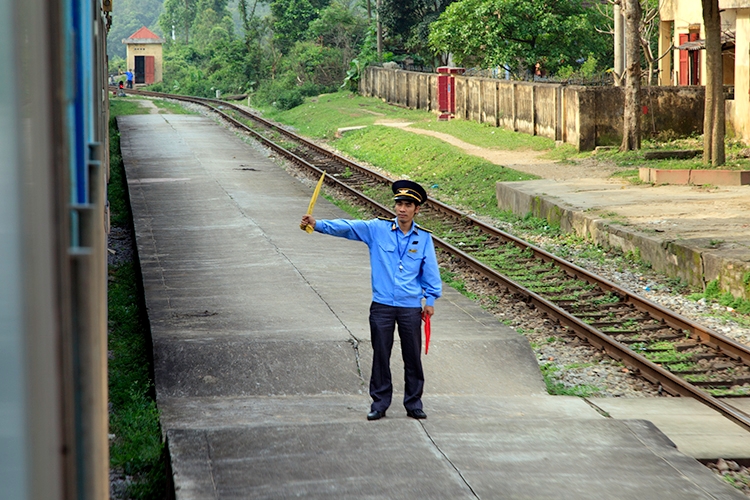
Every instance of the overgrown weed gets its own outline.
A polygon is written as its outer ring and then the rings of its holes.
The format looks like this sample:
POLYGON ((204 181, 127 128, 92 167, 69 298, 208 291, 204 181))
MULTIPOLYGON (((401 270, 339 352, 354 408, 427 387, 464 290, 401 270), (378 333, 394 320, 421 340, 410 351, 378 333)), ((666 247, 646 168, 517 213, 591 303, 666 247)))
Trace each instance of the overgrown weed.
MULTIPOLYGON (((142 299, 138 286, 138 274, 135 262, 124 262, 108 269, 108 369, 110 413, 110 433, 114 436, 110 441, 110 468, 133 479, 127 483, 126 496, 135 499, 161 498, 166 490, 165 446, 162 439, 151 374, 150 336, 142 299)), ((127 198, 127 187, 120 149, 119 135, 115 117, 122 114, 143 114, 138 104, 120 99, 112 99, 110 110, 110 181, 108 188, 112 226, 124 228, 133 225, 127 198)))

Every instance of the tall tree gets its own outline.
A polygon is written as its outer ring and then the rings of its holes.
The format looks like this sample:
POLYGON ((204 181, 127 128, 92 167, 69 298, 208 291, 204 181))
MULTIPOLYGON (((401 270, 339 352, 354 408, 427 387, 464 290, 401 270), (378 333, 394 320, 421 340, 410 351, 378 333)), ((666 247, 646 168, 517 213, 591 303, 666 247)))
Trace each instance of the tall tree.
POLYGON ((641 69, 640 50, 641 46, 640 27, 642 12, 639 0, 624 0, 622 6, 625 19, 626 67, 626 80, 624 90, 624 112, 623 137, 620 150, 625 151, 641 149, 641 130, 640 126, 641 108, 640 96, 641 84, 641 69))
POLYGON ((261 50, 260 45, 263 32, 263 23, 260 18, 256 16, 256 9, 258 5, 258 0, 238 0, 238 8, 242 26, 244 33, 244 43, 248 53, 248 58, 255 67, 255 71, 260 71, 261 61, 261 50))
POLYGON ((316 0, 273 0, 270 5, 273 18, 272 23, 272 28, 274 33, 275 45, 280 49, 282 53, 287 53, 296 41, 300 40, 307 29, 310 22, 318 17, 319 7, 315 5, 321 3, 316 0))
POLYGON ((381 0, 378 12, 382 26, 392 46, 403 49, 410 45, 417 50, 422 46, 426 48, 427 44, 427 26, 438 17, 453 0, 381 0))
POLYGON ((181 39, 184 44, 189 44, 191 30, 196 14, 196 0, 164 0, 162 15, 159 16, 159 24, 166 37, 170 39, 173 33, 176 38, 181 39))
POLYGON ((198 12, 192 26, 193 40, 193 46, 197 52, 205 55, 211 57, 218 51, 226 50, 227 46, 234 38, 234 25, 230 15, 226 8, 220 11, 214 11, 212 1, 199 0, 198 7, 198 12))
POLYGON ((702 0, 703 14, 705 33, 706 71, 704 118, 704 163, 718 166, 725 164, 725 109, 723 91, 723 65, 721 49, 721 21, 718 0, 702 0))
POLYGON ((449 5, 437 21, 432 24, 429 37, 430 45, 435 52, 451 53, 458 64, 473 65, 485 68, 504 66, 514 73, 531 71, 538 62, 548 71, 553 72, 559 67, 587 57, 589 53, 602 54, 611 53, 611 46, 606 35, 596 32, 595 23, 600 15, 595 9, 584 9, 579 0, 459 0, 449 5))
MULTIPOLYGON (((602 29, 597 27, 598 32, 612 35, 614 43, 614 69, 613 73, 615 86, 621 86, 625 78, 624 66, 625 62, 624 51, 624 46, 622 6, 625 0, 608 0, 608 3, 595 3, 596 9, 607 22, 611 23, 610 27, 602 29)), ((640 0, 642 13, 642 17, 639 25, 640 35, 640 41, 643 51, 643 57, 648 67, 648 75, 644 82, 650 86, 654 75, 654 64, 660 58, 654 55, 654 50, 658 43, 659 13, 659 0, 640 0)))

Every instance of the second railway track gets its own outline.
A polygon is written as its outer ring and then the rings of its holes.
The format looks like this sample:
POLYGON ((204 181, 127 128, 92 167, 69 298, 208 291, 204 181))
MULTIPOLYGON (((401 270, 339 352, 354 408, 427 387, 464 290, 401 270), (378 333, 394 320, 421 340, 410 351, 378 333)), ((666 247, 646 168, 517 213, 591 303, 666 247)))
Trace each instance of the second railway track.
MULTIPOLYGON (((520 296, 554 321, 636 370, 641 375, 673 395, 693 397, 750 431, 750 416, 731 405, 731 397, 750 396, 750 350, 747 346, 706 328, 514 236, 431 198, 420 213, 421 223, 433 231, 440 259, 473 270, 484 279, 520 296)), ((171 98, 206 106, 316 178, 325 170, 326 184, 355 199, 369 211, 378 215, 394 216, 389 208, 391 179, 340 156, 242 108, 222 101, 139 91, 142 95, 171 98)))

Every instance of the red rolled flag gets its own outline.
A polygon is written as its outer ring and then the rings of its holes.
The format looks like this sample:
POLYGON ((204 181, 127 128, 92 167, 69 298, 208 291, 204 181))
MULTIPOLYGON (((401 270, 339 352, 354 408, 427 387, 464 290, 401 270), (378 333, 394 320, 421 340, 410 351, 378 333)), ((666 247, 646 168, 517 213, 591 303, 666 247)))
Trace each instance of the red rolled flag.
POLYGON ((429 347, 430 337, 431 332, 430 321, 430 315, 423 311, 422 318, 425 323, 424 327, 425 335, 425 355, 427 355, 429 347))

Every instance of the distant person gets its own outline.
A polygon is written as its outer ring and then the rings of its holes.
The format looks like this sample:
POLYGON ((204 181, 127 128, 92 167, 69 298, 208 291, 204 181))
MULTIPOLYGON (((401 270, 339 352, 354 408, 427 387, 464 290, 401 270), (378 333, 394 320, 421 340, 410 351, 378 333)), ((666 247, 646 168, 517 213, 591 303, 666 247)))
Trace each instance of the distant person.
POLYGON ((415 419, 426 419, 421 399, 424 385, 424 376, 421 361, 421 325, 423 315, 433 316, 435 300, 441 296, 442 286, 431 233, 412 221, 428 197, 421 185, 408 180, 398 180, 392 186, 397 215, 395 219, 349 220, 345 219, 317 220, 307 213, 302 218, 302 226, 310 226, 318 232, 364 242, 369 247, 373 296, 369 316, 372 344, 374 353, 369 388, 372 402, 368 420, 377 420, 385 416, 391 403, 393 390, 390 367, 390 357, 394 339, 394 330, 397 323, 405 371, 405 391, 403 403, 408 416, 415 419))
POLYGON ((133 86, 133 73, 131 69, 128 69, 126 73, 127 88, 132 90, 133 86))
POLYGON ((127 95, 124 93, 123 86, 124 88, 123 82, 121 79, 118 84, 118 90, 117 97, 124 97, 127 95))

